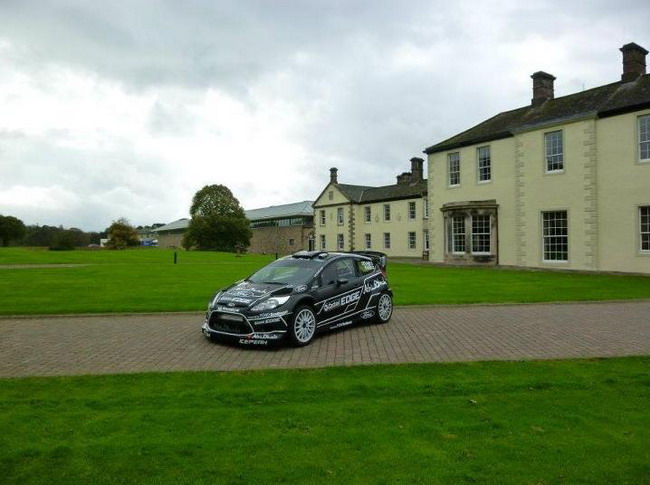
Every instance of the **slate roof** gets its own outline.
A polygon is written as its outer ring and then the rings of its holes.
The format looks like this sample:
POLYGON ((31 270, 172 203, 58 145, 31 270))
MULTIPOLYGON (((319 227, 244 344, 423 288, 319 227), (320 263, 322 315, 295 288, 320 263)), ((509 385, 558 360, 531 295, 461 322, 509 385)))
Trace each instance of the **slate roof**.
POLYGON ((350 200, 357 203, 367 203, 392 200, 404 199, 414 197, 420 197, 423 193, 427 193, 427 179, 422 180, 414 183, 405 183, 376 187, 362 186, 343 184, 336 184, 336 187, 350 200))
POLYGON ((510 111, 503 112, 461 133, 428 148, 423 152, 430 154, 513 136, 516 132, 555 122, 561 122, 586 116, 596 116, 600 118, 626 113, 650 107, 650 73, 639 77, 634 81, 625 83, 617 82, 570 95, 548 100, 539 106, 528 106, 510 111))
POLYGON ((184 231, 188 227, 190 220, 186 218, 181 219, 177 220, 165 225, 152 230, 152 232, 158 233, 162 233, 175 231, 184 231))
POLYGON ((313 216, 313 211, 312 207, 313 201, 301 201, 303 202, 273 206, 245 211, 246 216, 249 220, 254 221, 282 218, 292 217, 313 216))
MULTIPOLYGON (((255 221, 280 218, 308 216, 313 216, 312 201, 301 201, 303 202, 273 206, 245 211, 246 218, 251 221, 255 221)), ((187 218, 182 218, 153 230, 152 232, 162 233, 176 231, 181 232, 187 229, 191 220, 187 218)))

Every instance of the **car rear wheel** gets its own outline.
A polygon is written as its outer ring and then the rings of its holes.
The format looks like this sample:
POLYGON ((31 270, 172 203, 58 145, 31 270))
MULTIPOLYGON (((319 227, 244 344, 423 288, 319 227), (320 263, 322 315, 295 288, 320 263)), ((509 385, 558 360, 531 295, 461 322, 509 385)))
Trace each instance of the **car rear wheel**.
POLYGON ((393 304, 391 295, 387 293, 382 293, 379 299, 377 307, 377 322, 382 324, 387 323, 390 319, 392 315, 393 311, 393 304))
POLYGON ((293 345, 298 346, 304 346, 309 344, 315 338, 316 332, 316 317, 313 310, 307 306, 302 306, 295 311, 289 331, 290 338, 293 345))

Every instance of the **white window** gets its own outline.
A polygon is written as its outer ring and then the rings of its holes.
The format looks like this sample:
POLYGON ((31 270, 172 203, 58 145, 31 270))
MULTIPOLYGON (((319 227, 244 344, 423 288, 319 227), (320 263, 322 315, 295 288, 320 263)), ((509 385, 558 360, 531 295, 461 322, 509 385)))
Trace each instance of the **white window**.
POLYGON ((451 219, 451 229, 449 233, 450 237, 449 246, 452 253, 459 254, 464 254, 466 249, 465 242, 465 216, 453 216, 451 219))
POLYGON ((320 210, 319 213, 320 225, 323 226, 326 224, 326 217, 325 210, 320 210))
POLYGON ((391 217, 391 213, 390 204, 384 204, 383 207, 384 217, 384 221, 390 221, 391 217))
POLYGON ((320 249, 324 251, 325 249, 326 251, 326 239, 325 235, 320 235, 320 249))
POLYGON ((371 234, 367 233, 365 235, 365 249, 371 249, 372 247, 372 239, 371 234))
POLYGON ((428 230, 424 230, 423 235, 423 243, 424 249, 425 251, 429 251, 430 247, 429 238, 429 232, 428 230))
POLYGON ((490 215, 472 215, 472 254, 491 254, 491 230, 490 215))
POLYGON ((460 185, 460 156, 459 152, 457 152, 448 154, 448 185, 452 187, 460 185))
POLYGON ((562 131, 552 131, 554 132, 545 133, 545 150, 546 172, 559 172, 564 170, 563 149, 563 135, 562 131))
POLYGON ((408 216, 410 220, 415 220, 416 218, 416 202, 408 202, 408 216))
POLYGON ((366 206, 365 208, 364 206, 364 219, 365 223, 371 223, 371 208, 370 206, 366 206))
POLYGON ((344 248, 344 235, 342 234, 337 234, 337 249, 339 250, 343 250, 344 248))
POLYGON ((333 200, 333 191, 329 191, 328 194, 328 198, 329 200, 333 200))
POLYGON ((426 198, 423 198, 424 218, 424 219, 428 219, 429 217, 429 209, 428 198, 424 197, 426 198))
POLYGON ((638 131, 639 129, 639 156, 640 160, 645 162, 650 160, 650 115, 646 115, 638 118, 639 122, 638 131))
POLYGON ((337 211, 337 224, 339 225, 343 225, 344 223, 344 209, 342 208, 338 208, 337 211))
POLYGON ((408 248, 411 249, 416 249, 416 232, 409 232, 408 235, 408 248))
POLYGON ((383 234, 384 244, 384 248, 386 249, 390 249, 391 245, 391 242, 390 233, 385 233, 383 234))
POLYGON ((478 182, 487 182, 491 180, 491 160, 490 149, 489 145, 484 147, 478 147, 477 152, 478 182))
POLYGON ((543 227, 543 255, 544 261, 553 262, 568 262, 568 220, 566 211, 550 211, 542 213, 543 227))
POLYGON ((643 206, 639 207, 640 233, 640 249, 642 252, 646 252, 650 253, 650 206, 643 206))

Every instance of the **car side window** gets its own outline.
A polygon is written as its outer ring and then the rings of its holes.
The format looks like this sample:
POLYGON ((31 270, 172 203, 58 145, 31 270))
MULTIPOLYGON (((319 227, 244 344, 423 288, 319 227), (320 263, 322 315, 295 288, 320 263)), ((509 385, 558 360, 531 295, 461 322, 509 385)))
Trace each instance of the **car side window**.
POLYGON ((359 259, 355 261, 358 274, 363 276, 372 273, 376 269, 373 262, 368 260, 359 259))
POLYGON ((336 283, 337 277, 337 269, 334 264, 330 264, 323 269, 320 276, 321 286, 327 286, 336 283))
POLYGON ((351 258, 347 258, 345 259, 341 259, 333 262, 324 268, 321 274, 321 285, 326 286, 334 284, 339 280, 351 280, 357 277, 355 265, 351 258))

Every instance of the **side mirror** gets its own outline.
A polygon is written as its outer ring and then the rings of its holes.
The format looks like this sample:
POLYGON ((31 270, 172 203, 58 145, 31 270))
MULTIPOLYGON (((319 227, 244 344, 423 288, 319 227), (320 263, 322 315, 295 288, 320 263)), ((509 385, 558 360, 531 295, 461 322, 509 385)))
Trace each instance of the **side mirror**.
POLYGON ((350 281, 347 279, 342 278, 337 280, 337 286, 341 286, 346 284, 350 281))

